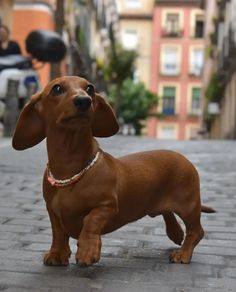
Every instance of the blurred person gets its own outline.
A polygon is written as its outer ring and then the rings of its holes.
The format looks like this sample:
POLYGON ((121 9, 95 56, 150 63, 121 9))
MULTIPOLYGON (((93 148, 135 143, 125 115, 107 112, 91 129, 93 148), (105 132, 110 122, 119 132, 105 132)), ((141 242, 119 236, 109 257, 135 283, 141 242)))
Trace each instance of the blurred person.
POLYGON ((0 57, 10 55, 21 54, 21 50, 17 42, 12 40, 10 40, 10 31, 8 27, 2 24, 0 24, 0 57))

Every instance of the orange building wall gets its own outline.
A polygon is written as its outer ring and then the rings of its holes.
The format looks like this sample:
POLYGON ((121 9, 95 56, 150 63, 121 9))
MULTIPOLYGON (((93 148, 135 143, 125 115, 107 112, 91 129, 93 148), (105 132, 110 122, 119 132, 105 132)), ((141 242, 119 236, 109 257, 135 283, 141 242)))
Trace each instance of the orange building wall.
MULTIPOLYGON (((39 29, 44 29, 52 31, 54 30, 54 26, 52 14, 51 15, 50 11, 38 10, 36 6, 34 8, 31 4, 29 7, 25 6, 24 9, 22 8, 19 9, 18 6, 15 7, 13 13, 12 34, 11 38, 18 41, 24 55, 28 55, 25 48, 25 40, 27 36, 32 30, 39 29)), ((41 82, 43 86, 47 84, 50 79, 50 64, 45 64, 42 68, 38 70, 41 82)))

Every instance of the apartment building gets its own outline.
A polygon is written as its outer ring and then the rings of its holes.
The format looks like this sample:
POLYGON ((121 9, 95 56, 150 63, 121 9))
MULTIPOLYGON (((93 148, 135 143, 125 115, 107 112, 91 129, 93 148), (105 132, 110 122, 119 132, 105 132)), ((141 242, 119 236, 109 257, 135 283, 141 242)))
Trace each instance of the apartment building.
POLYGON ((151 46, 152 28, 154 5, 155 0, 118 0, 117 3, 120 22, 120 34, 121 42, 124 48, 129 49, 136 50, 138 53, 138 57, 136 63, 134 74, 134 79, 138 81, 143 81, 147 88, 151 87, 150 86, 150 77, 151 55, 151 46))
POLYGON ((80 58, 79 68, 81 66, 85 69, 82 75, 85 77, 89 78, 95 82, 99 90, 104 90, 106 86, 100 75, 99 77, 99 65, 103 63, 106 58, 107 49, 111 44, 113 42, 119 38, 119 17, 115 0, 92 0, 88 1, 79 1, 82 3, 78 5, 78 12, 75 16, 76 24, 76 30, 75 30, 80 58))
POLYGON ((150 71, 151 71, 150 89, 159 95, 157 108, 153 109, 152 116, 148 121, 147 126, 147 130, 148 136, 160 139, 181 140, 197 139, 200 127, 201 105, 202 78, 202 73, 204 61, 204 12, 198 6, 198 1, 189 0, 185 1, 156 0, 155 3, 152 33, 152 42, 150 71))
POLYGON ((236 139, 236 0, 218 0, 220 1, 213 0, 211 1, 201 0, 201 7, 205 9, 206 20, 209 24, 209 28, 205 36, 207 47, 211 52, 210 58, 206 62, 207 65, 204 70, 205 106, 205 121, 210 138, 217 139, 236 139), (212 90, 213 88, 217 88, 217 90, 212 90))

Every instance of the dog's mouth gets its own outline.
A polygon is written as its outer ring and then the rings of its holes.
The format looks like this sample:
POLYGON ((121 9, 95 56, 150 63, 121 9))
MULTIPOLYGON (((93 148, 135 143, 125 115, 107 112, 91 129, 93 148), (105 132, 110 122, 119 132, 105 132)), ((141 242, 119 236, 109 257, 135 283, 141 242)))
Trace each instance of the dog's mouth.
POLYGON ((89 119, 88 115, 82 114, 74 114, 76 115, 72 115, 68 117, 63 118, 62 121, 64 123, 78 121, 88 121, 89 119))

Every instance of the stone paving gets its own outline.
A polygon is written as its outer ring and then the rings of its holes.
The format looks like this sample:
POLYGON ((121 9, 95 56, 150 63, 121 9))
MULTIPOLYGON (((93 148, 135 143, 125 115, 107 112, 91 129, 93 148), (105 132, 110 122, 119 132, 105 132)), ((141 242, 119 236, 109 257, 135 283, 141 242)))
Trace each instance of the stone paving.
POLYGON ((10 140, 1 138, 0 143, 0 291, 14 292, 25 291, 39 291, 124 292, 150 292, 221 291, 236 291, 236 141, 202 141, 180 142, 161 141, 132 137, 116 137, 98 140, 103 148, 116 156, 138 151, 150 149, 163 148, 176 150, 184 154, 195 164, 199 171, 201 180, 202 201, 212 207, 218 209, 216 214, 202 214, 202 222, 206 232, 205 237, 196 248, 190 265, 168 264, 168 254, 175 246, 166 236, 162 217, 152 219, 148 217, 139 220, 103 237, 102 257, 100 263, 88 268, 81 268, 75 264, 74 255, 76 248, 75 241, 71 241, 73 253, 68 267, 45 267, 42 263, 43 253, 49 248, 51 239, 51 228, 41 192, 41 185, 42 175, 46 162, 46 153, 44 143, 23 152, 14 151, 10 145, 10 140))

